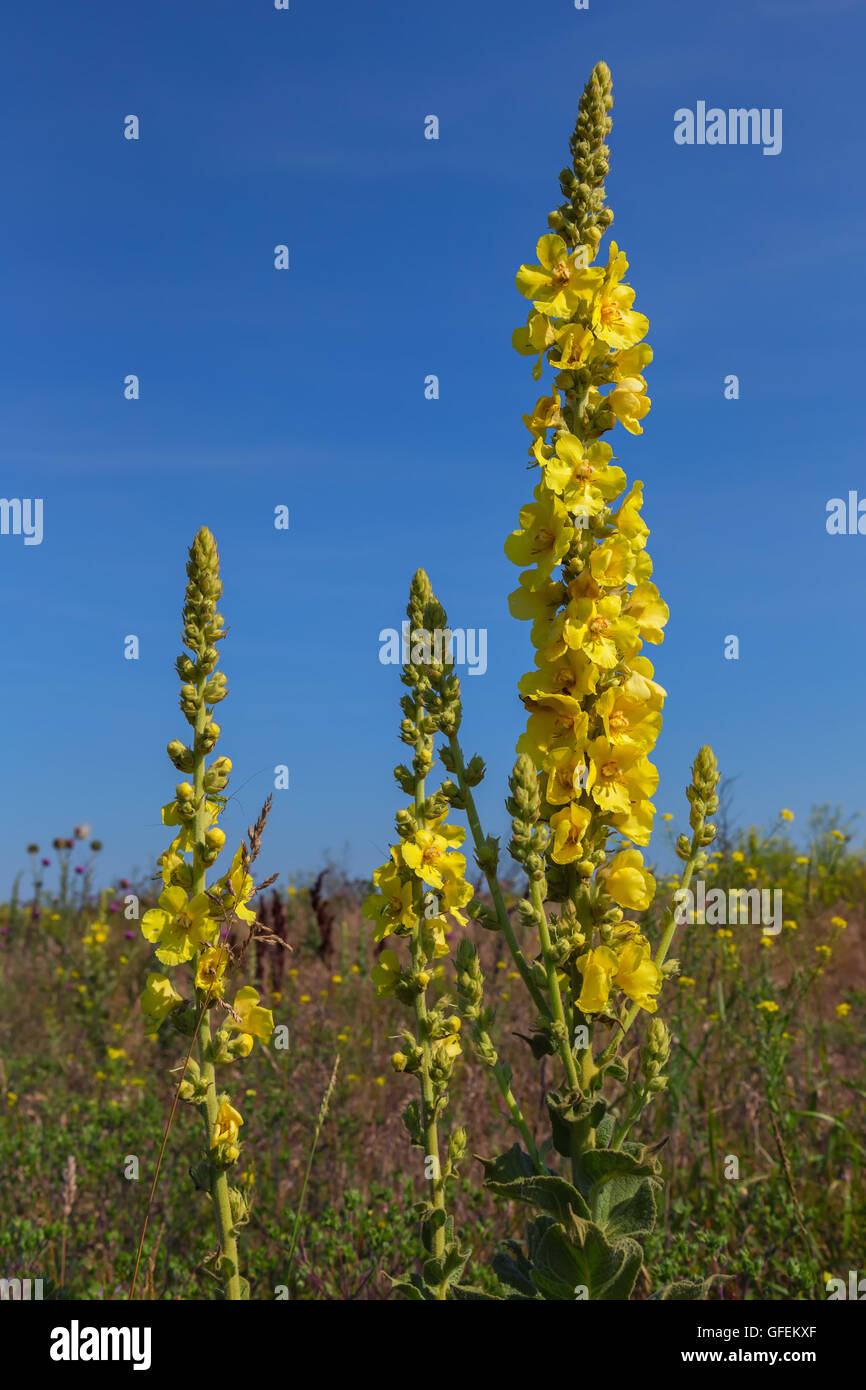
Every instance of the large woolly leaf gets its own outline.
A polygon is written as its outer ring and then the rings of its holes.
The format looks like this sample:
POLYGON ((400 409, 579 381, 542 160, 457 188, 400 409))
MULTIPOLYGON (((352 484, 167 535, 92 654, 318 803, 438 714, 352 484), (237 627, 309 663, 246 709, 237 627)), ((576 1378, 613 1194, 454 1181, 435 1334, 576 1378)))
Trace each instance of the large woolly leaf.
MULTIPOLYGON (((602 1223, 608 1238, 644 1236, 652 1232, 656 1219, 656 1206, 652 1184, 649 1179, 640 1179, 633 1193, 617 1203, 609 1202, 606 1219, 602 1223)), ((633 1181, 629 1179, 614 1179, 609 1187, 614 1188, 620 1183, 633 1181)))
POLYGON ((485 1182, 507 1183, 532 1176, 538 1171, 529 1155, 517 1142, 508 1150, 494 1159, 479 1159, 485 1169, 485 1182))
POLYGON ((486 1179, 485 1186, 491 1191, 510 1200, 523 1202, 561 1222, 568 1222, 571 1212, 588 1219, 591 1213, 583 1197, 566 1179, 553 1174, 537 1175, 508 1182, 486 1179))
POLYGON ((550 1227, 540 1243, 536 1255, 533 1281, 544 1299, 576 1299, 584 1289, 589 1300, 612 1299, 627 1299, 640 1269, 642 1254, 640 1247, 632 1241, 609 1242, 600 1228, 592 1222, 574 1221, 570 1236, 559 1226, 550 1227))
POLYGON ((535 1299, 539 1296, 532 1281, 532 1266, 516 1242, 508 1241, 506 1250, 495 1252, 492 1261, 492 1268, 502 1282, 526 1298, 535 1299))
POLYGON ((716 1279, 729 1276, 713 1275, 701 1281, 677 1281, 663 1287, 655 1292, 650 1296, 651 1300, 666 1301, 693 1301, 707 1299, 711 1288, 716 1279))

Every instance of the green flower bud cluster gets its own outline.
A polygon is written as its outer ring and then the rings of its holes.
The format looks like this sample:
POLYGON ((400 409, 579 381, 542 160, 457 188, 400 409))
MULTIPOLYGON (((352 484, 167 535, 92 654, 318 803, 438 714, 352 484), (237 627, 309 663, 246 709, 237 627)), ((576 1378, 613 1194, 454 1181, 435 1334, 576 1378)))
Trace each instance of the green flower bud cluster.
POLYGON ((549 226, 573 247, 582 244, 596 247, 604 232, 613 222, 613 213, 605 204, 604 181, 609 171, 610 151, 604 142, 612 127, 612 121, 608 114, 613 104, 611 73, 606 63, 600 62, 593 69, 580 102, 576 125, 570 141, 572 167, 560 173, 560 187, 566 202, 548 216, 549 226))
POLYGON ((506 801, 506 807, 512 819, 512 837, 509 848, 512 857, 524 867, 530 879, 541 881, 544 877, 545 869, 544 855, 550 836, 549 827, 539 821, 541 802, 537 773, 531 757, 527 754, 521 754, 516 761, 509 783, 511 794, 506 801))
POLYGON ((651 1021, 644 1044, 641 1049, 642 1072, 648 1094, 655 1094, 665 1089, 667 1085, 667 1078, 661 1074, 668 1060, 671 1043, 669 1030, 662 1019, 654 1017, 651 1021))

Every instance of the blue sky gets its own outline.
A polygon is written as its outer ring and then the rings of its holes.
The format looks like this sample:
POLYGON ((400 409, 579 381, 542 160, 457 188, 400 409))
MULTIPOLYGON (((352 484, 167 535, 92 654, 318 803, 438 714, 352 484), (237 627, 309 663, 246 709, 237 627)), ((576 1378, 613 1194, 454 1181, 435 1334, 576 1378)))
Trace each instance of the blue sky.
POLYGON ((480 800, 491 830, 504 830, 503 794, 522 717, 515 681, 532 664, 528 627, 509 618, 505 599, 517 576, 501 548, 528 493, 522 416, 539 394, 509 337, 526 312, 512 279, 546 227, 583 83, 598 58, 610 63, 616 87, 609 200, 656 358, 647 373, 653 408, 638 439, 616 430, 615 449, 630 479, 643 478, 655 576, 672 614, 656 673, 668 691, 656 805, 682 818, 688 767, 700 742, 710 741, 736 786, 735 815, 764 823, 787 805, 801 824, 815 801, 861 809, 866 735, 862 622, 866 537, 826 534, 826 501, 866 487, 860 377, 864 309, 861 72, 866 23, 855 3, 766 0, 717 7, 594 1, 581 13, 566 0, 440 0, 435 6, 293 0, 287 13, 262 0, 72 6, 51 1, 19 12, 0 61, 4 140, 4 322, 0 346, 0 496, 44 499, 43 544, 0 535, 2 653, 0 892, 25 860, 24 849, 88 821, 105 842, 104 871, 118 876, 147 865, 166 842, 158 814, 177 780, 163 747, 183 730, 174 677, 186 548, 199 524, 211 526, 222 552, 229 637, 221 649, 232 692, 221 710, 224 751, 236 767, 227 832, 239 835, 271 789, 275 764, 290 766, 291 788, 279 794, 261 863, 282 874, 315 869, 328 849, 364 875, 383 859, 399 797, 389 771, 400 757, 397 671, 378 662, 380 629, 399 626, 413 568, 426 566, 455 627, 488 629, 488 673, 464 681, 466 742, 492 769, 480 800), (783 109, 783 148, 676 146, 673 112, 697 105, 783 109), (126 374, 140 376, 141 400, 123 400, 126 374), (123 638, 140 637, 141 660, 123 660, 123 638), (723 659, 725 635, 740 636, 740 660, 723 659), (276 505, 290 507, 290 531, 273 530, 276 505), (290 270, 272 268, 277 243, 290 247, 290 270), (424 400, 426 374, 440 376, 440 400, 424 400), (723 399, 726 374, 739 375, 740 400, 723 399), (123 139, 123 118, 140 117, 140 140, 123 139), (424 140, 424 116, 439 116, 440 140, 424 140))

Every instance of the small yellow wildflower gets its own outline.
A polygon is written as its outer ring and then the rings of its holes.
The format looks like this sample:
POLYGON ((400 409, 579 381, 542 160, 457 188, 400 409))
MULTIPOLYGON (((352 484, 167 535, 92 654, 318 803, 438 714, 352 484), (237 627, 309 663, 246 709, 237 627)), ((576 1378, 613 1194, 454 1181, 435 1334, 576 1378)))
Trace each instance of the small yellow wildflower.
POLYGON ((841 1019, 845 1019, 852 1009, 850 1003, 844 1002, 837 1005, 835 1009, 836 1016, 841 1019))
POLYGON ((763 1010, 768 1014, 769 1014, 779 1011, 779 1006, 775 1001, 769 1000, 763 1000, 757 1006, 757 1008, 763 1010))
POLYGON ((781 819, 788 822, 792 822, 794 819, 794 814, 788 809, 782 809, 780 813, 781 819))

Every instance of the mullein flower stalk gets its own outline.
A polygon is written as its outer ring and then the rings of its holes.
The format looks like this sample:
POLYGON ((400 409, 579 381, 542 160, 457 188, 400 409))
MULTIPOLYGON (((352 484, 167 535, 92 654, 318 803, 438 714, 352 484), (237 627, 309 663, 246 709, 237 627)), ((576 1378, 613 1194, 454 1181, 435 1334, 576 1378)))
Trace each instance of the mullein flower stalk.
POLYGON ((217 1080, 218 1069, 249 1055, 256 1037, 267 1042, 274 1028, 271 1012, 260 1006, 257 990, 247 985, 237 991, 231 1005, 224 999, 233 953, 230 936, 233 925, 247 929, 247 944, 258 928, 249 901, 265 884, 255 886, 249 869, 257 853, 269 806, 249 833, 250 849, 242 843, 225 874, 208 885, 208 873, 222 853, 226 838, 218 823, 232 766, 230 759, 221 755, 208 762, 222 732, 212 717, 214 709, 227 695, 226 677, 218 668, 218 643, 225 637, 224 621, 216 606, 222 592, 217 546, 210 531, 202 527, 190 548, 183 619, 184 653, 177 659, 181 711, 194 732, 189 746, 177 738, 168 745, 168 756, 182 777, 173 799, 163 808, 162 821, 176 833, 159 861, 163 884, 158 907, 144 914, 141 928, 163 966, 188 968, 190 995, 186 999, 166 974, 150 973, 140 1002, 148 1032, 155 1032, 167 1019, 190 1042, 177 1096, 201 1109, 206 1141, 200 1162, 190 1172, 196 1187, 210 1194, 219 1242, 217 1265, 225 1299, 247 1299, 250 1288, 239 1272, 237 1233, 248 1217, 247 1197, 229 1183, 229 1173, 240 1157, 243 1118, 217 1080))
MULTIPOLYGON (((537 667, 519 686, 528 717, 511 782, 512 856, 526 871, 530 891, 520 916, 537 931, 547 1008, 538 1020, 532 1051, 559 1056, 563 1087, 548 1097, 555 1149, 568 1161, 571 1177, 570 1216, 555 1235, 536 1224, 530 1230, 530 1259, 506 1280, 530 1297, 566 1297, 561 1275, 570 1262, 589 1298, 628 1298, 642 1259, 639 1239, 652 1229, 659 1161, 627 1137, 645 1107, 664 1087, 663 1067, 671 1044, 665 1025, 654 1019, 641 1054, 641 1075, 633 1077, 619 1046, 641 1010, 655 1015, 664 980, 677 966, 666 961, 674 930, 674 909, 667 909, 656 953, 633 915, 650 909, 657 884, 642 858, 653 828, 658 773, 648 757, 659 735, 665 694, 642 647, 661 643, 669 612, 651 578, 641 482, 630 487, 604 436, 619 424, 636 436, 650 407, 643 372, 652 359, 647 319, 633 308, 634 291, 622 280, 629 263, 613 241, 605 261, 597 260, 601 239, 614 218, 604 196, 612 90, 609 69, 600 62, 584 90, 571 143, 572 166, 559 176, 565 202, 547 218, 551 230, 537 244, 538 263, 520 267, 516 287, 532 303, 526 326, 514 332, 514 348, 536 358, 533 379, 541 379, 545 361, 555 372, 550 390, 524 419, 538 481, 504 549, 523 572, 509 602, 513 616, 530 622, 537 667), (604 1280, 591 1270, 590 1249, 606 1251, 616 1275, 604 1280), (612 1221, 609 1181, 615 1177, 628 1208, 612 1221), (626 1087, 615 1108, 604 1094, 607 1077, 626 1087), (611 1041, 595 1052, 601 1028, 611 1030, 611 1041)), ((680 887, 688 883, 715 831, 705 821, 716 807, 717 768, 710 749, 700 750, 689 790, 694 837, 677 849, 686 863, 680 887)), ((519 1196, 526 1177, 518 1157, 488 1163, 488 1185, 504 1195, 519 1196)), ((550 1213, 535 1184, 535 1209, 550 1213)))
POLYGON ((384 949, 371 973, 379 997, 393 995, 411 1011, 414 1027, 403 1031, 401 1048, 391 1057, 394 1070, 417 1076, 421 1102, 411 1102, 402 1116, 413 1145, 421 1149, 429 1188, 429 1201, 421 1204, 423 1257, 422 1271, 397 1285, 410 1298, 441 1301, 457 1286, 469 1256, 454 1239, 453 1220, 446 1213, 447 1188, 466 1149, 466 1133, 460 1126, 451 1131, 446 1142, 440 1138, 440 1123, 448 1103, 449 1085, 457 1059, 462 1055, 460 1020, 447 993, 431 999, 431 987, 449 953, 450 917, 465 925, 461 910, 474 896, 465 878, 466 860, 457 850, 466 832, 447 823, 448 799, 440 792, 428 795, 426 780, 433 766, 435 739, 447 717, 447 710, 429 708, 435 690, 431 683, 450 662, 450 653, 436 661, 432 634, 444 632, 444 615, 433 597, 427 575, 420 569, 413 578, 407 610, 411 650, 401 678, 408 692, 401 700, 403 719, 399 737, 413 752, 411 767, 402 764, 395 769, 395 781, 412 802, 396 815, 397 843, 392 846, 389 861, 373 873, 374 891, 364 903, 364 916, 375 923, 374 941, 401 937, 408 945, 408 960, 391 947, 384 949))

